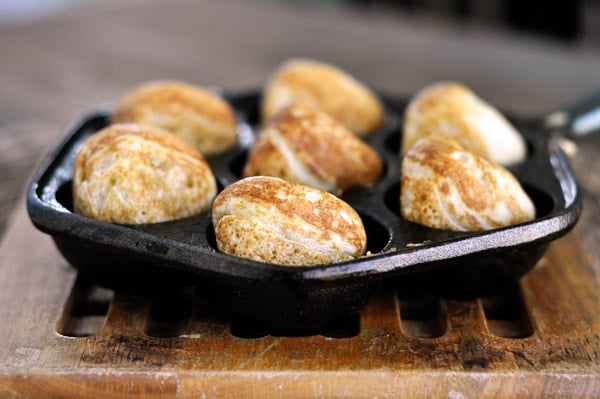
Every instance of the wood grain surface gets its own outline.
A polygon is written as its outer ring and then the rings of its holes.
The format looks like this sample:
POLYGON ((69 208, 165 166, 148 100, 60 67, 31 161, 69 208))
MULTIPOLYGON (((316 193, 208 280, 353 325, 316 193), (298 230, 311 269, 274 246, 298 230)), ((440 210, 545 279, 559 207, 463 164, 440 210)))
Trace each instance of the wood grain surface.
POLYGON ((504 296, 461 301, 438 298, 410 298, 390 284, 358 317, 337 331, 303 337, 257 336, 230 323, 218 309, 210 308, 193 292, 177 298, 138 297, 87 285, 59 254, 51 239, 30 225, 22 194, 36 165, 70 123, 94 108, 108 106, 133 85, 149 79, 175 78, 234 91, 259 87, 278 62, 300 55, 334 62, 376 89, 407 96, 429 82, 440 80, 459 80, 510 114, 535 118, 600 88, 600 49, 556 43, 472 25, 455 25, 394 13, 358 13, 283 6, 273 2, 157 0, 107 3, 25 26, 0 27, 0 229, 3 233, 0 248, 0 397, 124 398, 129 397, 452 397, 600 397, 600 192, 600 135, 579 139, 571 159, 583 193, 584 210, 577 226, 569 235, 552 244, 542 261, 504 296))
POLYGON ((408 297, 391 283, 360 313, 357 331, 301 337, 251 335, 231 324, 224 315, 193 294, 182 297, 143 297, 98 288, 78 279, 73 269, 60 256, 50 239, 26 223, 26 211, 20 206, 1 250, 0 331, 0 396, 31 397, 197 397, 199 391, 209 397, 399 397, 480 397, 485 398, 518 397, 596 397, 600 389, 600 324, 598 278, 582 245, 580 228, 553 244, 546 255, 515 289, 499 297, 485 297, 462 301, 433 297, 441 310, 436 316, 414 316, 414 306, 421 310, 432 302, 408 297))

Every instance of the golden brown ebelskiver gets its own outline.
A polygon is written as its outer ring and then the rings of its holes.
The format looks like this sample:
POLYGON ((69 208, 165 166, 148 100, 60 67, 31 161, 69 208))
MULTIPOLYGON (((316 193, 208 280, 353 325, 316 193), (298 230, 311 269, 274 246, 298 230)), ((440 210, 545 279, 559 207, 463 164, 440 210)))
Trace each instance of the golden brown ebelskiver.
POLYGON ((370 187, 379 179, 383 168, 379 155, 367 144, 350 132, 341 124, 318 109, 305 106, 291 106, 280 111, 263 126, 256 141, 250 151, 243 172, 243 176, 265 175, 279 177, 292 182, 305 184, 338 194, 351 187, 370 187))
POLYGON ((364 254, 366 247, 366 233, 361 219, 355 210, 339 198, 325 191, 303 185, 291 183, 275 177, 257 176, 242 179, 224 189, 214 200, 212 208, 212 218, 218 249, 222 252, 236 256, 269 263, 285 265, 317 265, 352 260, 364 254))
POLYGON ((127 124, 114 124, 90 136, 83 144, 77 154, 74 166, 73 193, 74 211, 94 219, 123 224, 134 224, 160 222, 194 215, 208 209, 216 193, 216 183, 210 167, 200 153, 181 139, 163 130, 145 125, 127 124))
POLYGON ((234 111, 227 102, 204 88, 178 81, 155 81, 142 84, 129 92, 120 100, 113 117, 113 123, 135 123, 146 124, 164 129, 182 138, 205 155, 212 155, 221 153, 233 147, 237 142, 237 127, 234 111))
POLYGON ((402 150, 404 154, 409 151, 413 144, 423 137, 433 134, 444 134, 452 137, 468 148, 481 156, 503 165, 510 165, 522 161, 526 155, 526 143, 519 133, 499 111, 478 97, 470 90, 461 84, 450 82, 440 82, 426 86, 412 98, 405 112, 404 119, 402 150))
POLYGON ((402 167, 400 203, 402 216, 408 220, 434 228, 450 230, 467 231, 488 230, 531 220, 535 217, 535 207, 515 177, 505 168, 473 153, 462 146, 454 139, 445 135, 431 135, 421 139, 411 148, 403 159, 402 167))
POLYGON ((372 134, 380 127, 383 121, 384 109, 377 96, 366 86, 336 66, 327 63, 306 59, 291 59, 281 64, 274 72, 263 88, 262 113, 263 121, 274 115, 283 108, 294 104, 311 106, 319 108, 344 125, 352 132, 361 136, 372 134))

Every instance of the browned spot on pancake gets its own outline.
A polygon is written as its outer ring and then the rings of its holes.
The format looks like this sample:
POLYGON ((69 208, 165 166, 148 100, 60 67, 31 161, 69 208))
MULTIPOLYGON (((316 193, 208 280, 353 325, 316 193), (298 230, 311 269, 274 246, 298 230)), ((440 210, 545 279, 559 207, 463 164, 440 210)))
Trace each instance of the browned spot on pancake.
POLYGON ((383 121, 383 106, 375 94, 363 84, 353 78, 345 72, 332 65, 317 61, 296 59, 285 62, 277 69, 265 86, 262 107, 263 120, 267 120, 285 107, 295 105, 313 106, 325 112, 355 133, 361 135, 374 133, 381 125, 383 121), (278 97, 283 90, 287 95, 285 99, 278 97))
MULTIPOLYGON (((297 184, 290 183, 278 178, 261 176, 242 179, 226 188, 218 195, 213 204, 213 223, 217 228, 224 217, 238 215, 243 218, 250 218, 253 222, 261 223, 261 231, 267 228, 263 226, 278 226, 276 229, 284 240, 279 244, 283 246, 291 235, 297 237, 298 243, 320 242, 323 248, 329 247, 329 257, 334 256, 336 251, 342 251, 338 246, 339 239, 355 248, 344 256, 361 256, 366 247, 366 234, 360 218, 354 209, 335 196, 324 191, 297 184)), ((313 252, 316 257, 324 249, 308 248, 303 251, 313 252)), ((260 234, 271 234, 267 229, 260 234)), ((228 240, 227 236, 221 239, 228 240)))
POLYGON ((530 220, 535 216, 535 210, 531 202, 513 175, 501 166, 469 152, 456 141, 445 135, 432 135, 418 141, 405 156, 402 167, 401 196, 401 212, 405 218, 432 227, 450 229, 458 228, 454 223, 467 230, 478 230, 504 226, 530 220), (411 171, 419 169, 417 173, 411 177, 411 171), (504 208, 503 212, 497 211, 504 208))
POLYGON ((384 167, 378 154, 365 143, 350 132, 341 124, 316 108, 293 106, 282 110, 271 119, 262 130, 257 141, 250 152, 245 169, 244 175, 269 175, 300 183, 311 184, 295 172, 291 165, 284 166, 290 162, 273 142, 274 136, 278 136, 288 147, 290 152, 303 167, 316 179, 323 182, 323 187, 335 182, 336 192, 340 192, 352 187, 370 187, 379 179, 384 167))

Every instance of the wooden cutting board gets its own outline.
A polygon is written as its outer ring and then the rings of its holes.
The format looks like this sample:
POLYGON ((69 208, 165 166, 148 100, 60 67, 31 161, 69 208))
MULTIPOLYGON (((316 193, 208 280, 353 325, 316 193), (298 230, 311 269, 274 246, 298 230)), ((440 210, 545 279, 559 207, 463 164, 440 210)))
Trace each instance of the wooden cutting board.
POLYGON ((38 232, 30 223, 23 205, 17 210, 0 249, 0 397, 120 398, 135 397, 217 398, 390 397, 500 398, 505 397, 600 397, 600 331, 599 270, 582 243, 579 227, 551 245, 543 260, 510 291, 496 296, 461 301, 399 292, 392 282, 354 319, 345 320, 337 330, 306 337, 263 336, 242 326, 231 325, 221 312, 200 299, 201 294, 187 289, 179 295, 157 298, 130 296, 85 283, 58 253, 50 237, 38 232))

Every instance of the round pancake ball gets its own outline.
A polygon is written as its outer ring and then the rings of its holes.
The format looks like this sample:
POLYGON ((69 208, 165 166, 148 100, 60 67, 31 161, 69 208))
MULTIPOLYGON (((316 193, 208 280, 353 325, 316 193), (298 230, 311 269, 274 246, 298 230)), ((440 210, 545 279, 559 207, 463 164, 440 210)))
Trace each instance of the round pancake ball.
POLYGON ((113 118, 113 123, 132 123, 145 124, 161 128, 170 132, 185 140, 203 154, 209 156, 222 153, 232 148, 237 142, 237 126, 234 110, 225 100, 205 89, 194 85, 178 81, 155 81, 145 83, 135 88, 122 97, 116 109, 113 118))
POLYGON ((82 145, 77 153, 74 166, 73 199, 75 212, 91 218, 108 222, 124 224, 137 224, 161 222, 191 216, 209 209, 217 189, 215 178, 203 155, 181 139, 163 130, 145 125, 129 124, 114 124, 90 136, 82 145))

